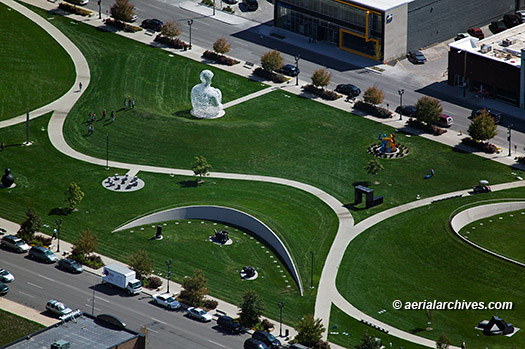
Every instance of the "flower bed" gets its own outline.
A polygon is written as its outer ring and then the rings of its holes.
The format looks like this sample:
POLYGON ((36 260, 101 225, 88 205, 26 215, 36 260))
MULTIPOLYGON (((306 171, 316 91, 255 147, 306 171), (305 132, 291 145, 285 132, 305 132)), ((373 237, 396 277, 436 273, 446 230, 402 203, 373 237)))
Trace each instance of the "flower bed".
POLYGON ((137 32, 143 30, 140 27, 128 24, 119 20, 114 19, 110 18, 108 18, 104 21, 106 25, 109 25, 125 31, 126 32, 137 32))
POLYGON ((379 107, 372 104, 361 101, 357 101, 354 105, 354 108, 364 111, 371 115, 381 118, 390 118, 393 116, 392 112, 385 108, 379 107))
POLYGON ((231 66, 232 66, 241 62, 223 55, 220 55, 212 51, 207 50, 203 53, 202 57, 207 59, 212 60, 220 64, 231 66))
POLYGON ((447 132, 447 130, 441 128, 435 125, 430 125, 416 119, 410 118, 407 122, 407 124, 411 127, 419 129, 437 136, 447 132))
POLYGON ((261 68, 256 68, 253 72, 255 76, 256 75, 272 81, 275 83, 282 83, 288 80, 287 79, 283 74, 273 72, 269 72, 261 68))
POLYGON ((466 137, 461 140, 462 144, 475 148, 489 154, 493 154, 493 153, 497 152, 497 147, 494 145, 488 142, 484 142, 478 141, 475 140, 470 137, 466 137))
POLYGON ((191 46, 183 41, 177 38, 171 39, 160 34, 159 33, 153 41, 158 42, 166 45, 169 47, 177 49, 185 49, 183 50, 191 49, 191 46))
POLYGON ((329 90, 322 89, 317 87, 312 84, 308 84, 304 86, 303 85, 303 90, 309 93, 315 94, 316 95, 326 100, 335 100, 341 97, 342 96, 333 91, 329 90))
POLYGON ((90 16, 94 13, 92 12, 75 6, 67 3, 59 3, 58 8, 67 12, 78 15, 85 16, 90 16))

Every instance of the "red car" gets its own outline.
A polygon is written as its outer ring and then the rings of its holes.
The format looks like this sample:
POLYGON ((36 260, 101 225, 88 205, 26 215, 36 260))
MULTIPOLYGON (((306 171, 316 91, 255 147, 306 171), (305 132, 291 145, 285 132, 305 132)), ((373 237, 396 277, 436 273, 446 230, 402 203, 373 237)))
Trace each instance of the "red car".
POLYGON ((475 37, 481 40, 485 38, 485 36, 481 29, 479 28, 469 28, 467 31, 467 32, 470 36, 475 37))

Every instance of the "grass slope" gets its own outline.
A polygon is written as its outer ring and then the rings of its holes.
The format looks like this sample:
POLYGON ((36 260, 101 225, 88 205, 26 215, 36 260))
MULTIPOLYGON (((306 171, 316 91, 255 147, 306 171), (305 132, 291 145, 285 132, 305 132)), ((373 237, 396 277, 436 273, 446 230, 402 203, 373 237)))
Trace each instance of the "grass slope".
POLYGON ((45 327, 37 323, 11 313, 7 312, 3 310, 0 310, 0 346, 4 345, 27 335, 37 331, 45 327))
POLYGON ((65 93, 73 84, 75 76, 74 66, 69 56, 61 46, 42 29, 24 16, 3 4, 0 4, 0 35, 2 39, 0 53, 0 79, 0 121, 25 113, 27 107, 31 110, 53 101, 65 93))

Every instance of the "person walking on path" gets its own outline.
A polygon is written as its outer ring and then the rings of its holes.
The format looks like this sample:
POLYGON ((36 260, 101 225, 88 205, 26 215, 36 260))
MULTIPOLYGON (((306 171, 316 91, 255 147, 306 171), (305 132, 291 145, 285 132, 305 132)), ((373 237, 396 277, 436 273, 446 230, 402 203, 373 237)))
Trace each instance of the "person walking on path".
POLYGON ((114 122, 114 117, 115 115, 113 109, 111 112, 111 122, 114 122))
POLYGON ((135 106, 135 101, 133 100, 132 99, 131 104, 131 105, 134 110, 135 106))
POLYGON ((92 135, 94 130, 94 127, 91 123, 88 127, 88 135, 92 135))
POLYGON ((106 117, 106 109, 103 109, 103 112, 102 119, 105 119, 106 117))
POLYGON ((83 83, 79 82, 79 91, 83 90, 82 89, 82 84, 83 83))
POLYGON ((128 98, 128 107, 131 108, 131 98, 128 98))

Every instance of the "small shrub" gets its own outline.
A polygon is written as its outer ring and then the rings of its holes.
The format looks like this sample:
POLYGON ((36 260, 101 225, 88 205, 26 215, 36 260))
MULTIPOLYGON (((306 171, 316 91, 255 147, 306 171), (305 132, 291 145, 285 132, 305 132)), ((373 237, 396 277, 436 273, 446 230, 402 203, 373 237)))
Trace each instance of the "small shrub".
POLYGON ((255 76, 256 75, 272 81, 275 83, 282 83, 288 80, 287 79, 283 74, 268 71, 261 68, 256 68, 253 72, 255 76))
POLYGON ((98 269, 104 266, 105 265, 103 262, 101 257, 96 255, 86 256, 78 254, 72 254, 68 257, 76 261, 81 264, 88 266, 94 269, 98 269))
POLYGON ((497 147, 491 143, 478 141, 475 140, 470 137, 466 137, 461 140, 462 145, 463 144, 472 147, 489 154, 492 154, 497 152, 497 147))
POLYGON ((411 127, 419 129, 432 134, 438 136, 447 132, 447 130, 441 128, 435 125, 430 125, 416 119, 410 118, 407 123, 411 127))
POLYGON ((67 3, 59 3, 58 8, 67 12, 83 16, 90 16, 94 13, 92 12, 75 6, 67 3))
POLYGON ((335 100, 341 97, 341 96, 333 91, 327 90, 322 89, 317 87, 312 84, 308 84, 304 86, 303 85, 303 90, 309 93, 311 93, 316 95, 326 100, 335 100))
POLYGON ((183 41, 177 38, 171 39, 160 34, 159 35, 158 34, 154 40, 154 41, 168 46, 169 47, 177 49, 186 49, 191 48, 191 46, 183 41))
POLYGON ((391 118, 392 116, 392 112, 387 109, 373 105, 374 104, 364 102, 362 101, 358 101, 354 104, 354 108, 361 110, 371 115, 381 118, 391 118))
POLYGON ((204 5, 209 6, 213 6, 213 0, 202 0, 201 4, 202 3, 204 5))
POLYGON ((33 238, 32 243, 36 244, 34 245, 42 246, 48 248, 52 243, 52 239, 51 237, 47 237, 43 235, 35 235, 33 238))
POLYGON ((203 53, 202 57, 207 59, 212 60, 220 64, 231 66, 240 63, 240 61, 224 56, 225 55, 220 55, 212 51, 207 50, 203 53))
POLYGON ((150 276, 144 279, 144 286, 147 288, 152 289, 156 289, 162 286, 162 280, 158 277, 154 276, 150 276))
POLYGON ((264 319, 261 323, 261 325, 264 331, 269 332, 270 332, 270 330, 274 328, 274 324, 269 321, 268 319, 264 319))
POLYGON ((206 299, 203 306, 209 311, 210 310, 216 309, 218 305, 218 301, 211 299, 206 299))
POLYGON ((108 19, 105 19, 105 24, 108 25, 112 26, 116 28, 124 30, 126 32, 131 32, 131 33, 140 31, 143 29, 142 28, 123 22, 122 21, 110 18, 106 18, 108 19))
POLYGON ((223 10, 224 11, 232 13, 234 13, 234 10, 230 7, 232 6, 227 5, 229 6, 224 7, 223 10))
POLYGON ((517 162, 521 164, 525 164, 525 156, 519 156, 521 157, 517 157, 516 160, 517 162))

